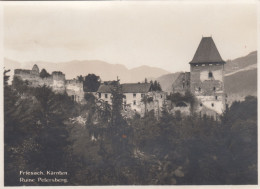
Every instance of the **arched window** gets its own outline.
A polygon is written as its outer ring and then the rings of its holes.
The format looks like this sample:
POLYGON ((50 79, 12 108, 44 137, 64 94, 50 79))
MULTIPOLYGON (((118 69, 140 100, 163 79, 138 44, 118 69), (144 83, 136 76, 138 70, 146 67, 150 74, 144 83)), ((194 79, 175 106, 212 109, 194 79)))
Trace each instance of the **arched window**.
POLYGON ((216 87, 213 87, 213 91, 216 91, 216 87))
POLYGON ((213 77, 213 75, 211 71, 208 73, 208 77, 211 78, 213 77))

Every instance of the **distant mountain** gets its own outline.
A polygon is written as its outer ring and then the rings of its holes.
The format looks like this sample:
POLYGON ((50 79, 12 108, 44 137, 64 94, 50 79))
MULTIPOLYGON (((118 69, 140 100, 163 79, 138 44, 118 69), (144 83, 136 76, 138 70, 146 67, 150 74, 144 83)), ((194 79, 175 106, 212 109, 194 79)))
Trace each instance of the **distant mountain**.
POLYGON ((31 69, 34 64, 38 65, 40 69, 45 68, 48 72, 57 71, 61 71, 66 75, 66 79, 71 79, 77 76, 82 75, 84 76, 90 73, 93 73, 100 76, 103 81, 110 80, 117 80, 117 75, 122 83, 129 82, 142 82, 146 78, 156 78, 162 75, 170 73, 169 72, 160 68, 153 67, 147 66, 141 66, 136 68, 130 69, 126 68, 124 65, 116 64, 110 64, 106 62, 102 61, 94 60, 88 60, 80 61, 76 60, 67 62, 55 63, 38 61, 34 62, 19 63, 9 59, 5 58, 5 62, 4 63, 6 68, 11 69, 15 69, 19 68, 24 69, 31 69))

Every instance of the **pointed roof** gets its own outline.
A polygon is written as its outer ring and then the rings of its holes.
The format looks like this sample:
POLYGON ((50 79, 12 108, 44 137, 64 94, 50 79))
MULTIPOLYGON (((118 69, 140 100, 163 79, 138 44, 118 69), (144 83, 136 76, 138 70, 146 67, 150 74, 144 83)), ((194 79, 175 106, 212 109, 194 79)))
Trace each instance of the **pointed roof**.
POLYGON ((203 37, 192 60, 190 63, 190 64, 199 63, 225 63, 221 57, 213 40, 212 37, 203 37))

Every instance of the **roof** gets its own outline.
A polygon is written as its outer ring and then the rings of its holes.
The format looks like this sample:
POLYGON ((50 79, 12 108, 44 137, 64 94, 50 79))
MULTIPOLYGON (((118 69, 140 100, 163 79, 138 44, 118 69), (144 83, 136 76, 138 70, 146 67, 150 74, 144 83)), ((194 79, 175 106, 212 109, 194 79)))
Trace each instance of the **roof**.
POLYGON ((101 84, 98 89, 97 92, 102 93, 110 93, 113 91, 111 90, 113 86, 111 85, 109 85, 101 84))
POLYGON ((213 40, 212 37, 203 37, 192 60, 190 63, 190 64, 199 63, 225 63, 221 57, 213 40))
POLYGON ((151 83, 125 83, 127 84, 122 84, 122 87, 123 93, 145 93, 149 92, 151 87, 151 83))
MULTIPOLYGON (((123 94, 124 93, 146 93, 150 91, 151 84, 149 83, 128 83, 124 84, 121 84, 123 94)), ((102 93, 111 93, 112 91, 113 85, 109 85, 101 84, 97 92, 102 93)))

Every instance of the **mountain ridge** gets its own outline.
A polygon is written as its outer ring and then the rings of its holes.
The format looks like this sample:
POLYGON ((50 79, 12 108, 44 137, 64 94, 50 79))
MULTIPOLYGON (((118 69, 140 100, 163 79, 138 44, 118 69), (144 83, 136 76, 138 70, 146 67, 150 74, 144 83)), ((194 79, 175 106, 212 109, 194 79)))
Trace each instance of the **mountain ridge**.
POLYGON ((90 73, 93 73, 101 77, 102 81, 111 80, 115 80, 118 76, 122 83, 123 82, 141 82, 145 80, 145 78, 156 78, 169 73, 171 73, 161 68, 153 67, 145 65, 134 68, 128 69, 125 65, 119 64, 114 64, 108 63, 104 61, 98 60, 72 60, 72 61, 56 63, 43 61, 33 61, 21 63, 5 57, 4 62, 5 67, 12 70, 17 69, 31 69, 34 64, 37 64, 40 70, 44 68, 49 72, 57 71, 61 71, 65 74, 67 79, 71 79, 77 76, 82 75, 84 76, 90 73))

